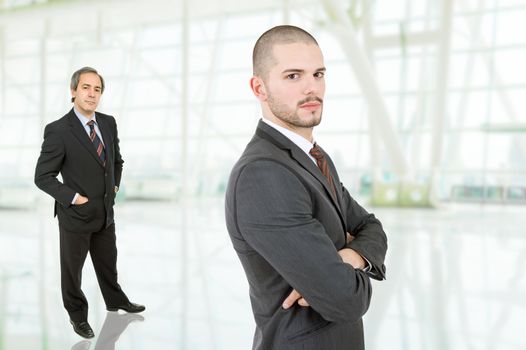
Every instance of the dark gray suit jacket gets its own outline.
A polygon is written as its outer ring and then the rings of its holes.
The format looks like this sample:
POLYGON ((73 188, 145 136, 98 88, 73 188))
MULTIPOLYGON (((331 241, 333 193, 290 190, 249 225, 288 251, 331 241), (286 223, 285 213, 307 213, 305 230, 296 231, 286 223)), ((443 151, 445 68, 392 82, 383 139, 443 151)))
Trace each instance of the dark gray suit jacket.
POLYGON ((113 209, 115 194, 114 187, 119 186, 121 178, 123 161, 120 154, 117 130, 115 119, 111 116, 96 112, 96 120, 102 135, 106 154, 106 166, 102 163, 87 133, 75 114, 73 108, 65 116, 47 125, 44 132, 44 139, 35 172, 35 184, 42 190, 52 196, 55 200, 55 213, 58 217, 59 222, 67 231, 82 233, 96 232, 114 223, 114 214, 113 209), (76 193, 88 197, 89 201, 81 205, 70 205, 76 193), (57 179, 59 172, 62 176, 62 182, 57 179))
POLYGON ((387 248, 387 239, 380 222, 358 204, 341 184, 333 163, 327 156, 330 169, 334 179, 337 195, 333 195, 325 178, 313 161, 298 147, 275 129, 260 120, 256 133, 232 171, 227 188, 225 207, 227 227, 234 247, 241 261, 249 283, 251 302, 256 324, 253 349, 354 350, 364 349, 362 317, 368 309, 371 297, 371 285, 369 277, 383 279, 385 275, 384 260, 387 248), (372 272, 366 273, 343 262, 337 252, 347 246, 354 249, 372 264, 372 272), (286 311, 280 306, 294 287, 310 303, 311 307, 294 306, 286 311), (346 243, 346 231, 356 237, 352 242, 346 243))

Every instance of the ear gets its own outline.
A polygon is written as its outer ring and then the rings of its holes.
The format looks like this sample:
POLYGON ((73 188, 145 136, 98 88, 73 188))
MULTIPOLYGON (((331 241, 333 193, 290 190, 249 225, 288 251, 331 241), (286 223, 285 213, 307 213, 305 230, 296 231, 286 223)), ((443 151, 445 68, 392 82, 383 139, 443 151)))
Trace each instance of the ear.
POLYGON ((71 97, 72 95, 71 100, 72 104, 73 103, 76 97, 76 91, 72 89, 70 89, 71 97))
POLYGON ((265 102, 268 98, 265 85, 263 81, 260 77, 256 76, 253 76, 250 80, 250 87, 257 99, 261 102, 265 102))

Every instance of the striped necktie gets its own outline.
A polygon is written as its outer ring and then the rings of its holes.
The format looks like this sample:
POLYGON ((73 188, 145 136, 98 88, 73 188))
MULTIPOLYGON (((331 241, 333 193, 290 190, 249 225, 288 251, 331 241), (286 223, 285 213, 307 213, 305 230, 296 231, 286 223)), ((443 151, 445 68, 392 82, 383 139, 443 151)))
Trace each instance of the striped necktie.
POLYGON ((315 158, 318 167, 326 178, 331 189, 334 195, 336 196, 336 193, 332 176, 331 176, 327 160, 319 146, 315 143, 313 148, 309 151, 310 155, 315 158))
POLYGON ((104 166, 105 164, 106 158, 104 146, 96 132, 94 127, 95 123, 95 121, 94 120, 90 120, 87 124, 90 128, 90 134, 89 136, 94 146, 97 153, 103 164, 104 166))

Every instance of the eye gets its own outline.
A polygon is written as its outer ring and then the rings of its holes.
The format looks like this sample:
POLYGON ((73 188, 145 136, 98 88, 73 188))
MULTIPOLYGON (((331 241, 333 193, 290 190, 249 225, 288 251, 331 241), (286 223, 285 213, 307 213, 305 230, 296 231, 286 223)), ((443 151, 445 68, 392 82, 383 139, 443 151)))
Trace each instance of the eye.
POLYGON ((287 75, 287 79, 291 80, 295 80, 299 79, 300 76, 299 73, 292 73, 287 75))
POLYGON ((314 77, 319 78, 323 78, 325 74, 324 72, 316 72, 314 75, 314 77))

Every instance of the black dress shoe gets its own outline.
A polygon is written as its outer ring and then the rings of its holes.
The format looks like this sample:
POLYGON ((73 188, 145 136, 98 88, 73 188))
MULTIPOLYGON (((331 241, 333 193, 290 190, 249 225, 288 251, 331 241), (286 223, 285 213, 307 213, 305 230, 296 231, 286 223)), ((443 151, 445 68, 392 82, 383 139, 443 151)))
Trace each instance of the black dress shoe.
POLYGON ((94 337, 94 333, 91 327, 88 322, 84 321, 77 322, 70 320, 70 322, 72 325, 75 332, 82 337, 89 339, 94 337))
POLYGON ((138 304, 130 302, 127 303, 119 306, 111 307, 107 307, 107 310, 112 312, 117 311, 120 309, 125 311, 129 313, 137 313, 141 312, 145 310, 145 306, 138 304))

